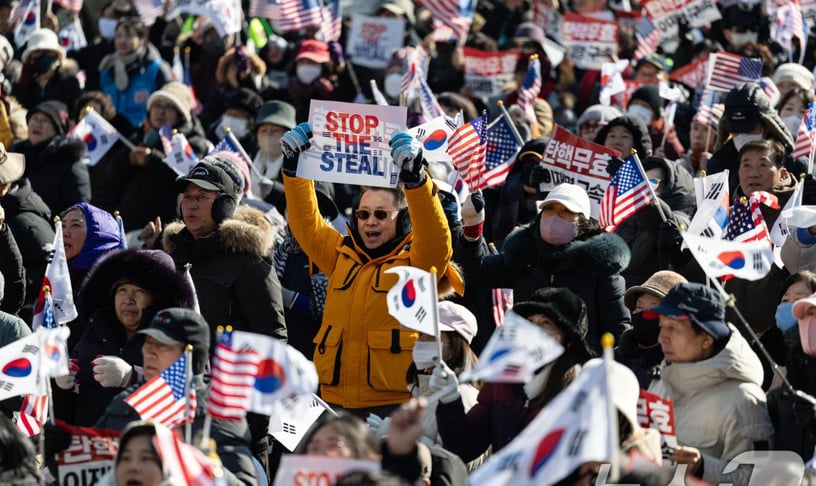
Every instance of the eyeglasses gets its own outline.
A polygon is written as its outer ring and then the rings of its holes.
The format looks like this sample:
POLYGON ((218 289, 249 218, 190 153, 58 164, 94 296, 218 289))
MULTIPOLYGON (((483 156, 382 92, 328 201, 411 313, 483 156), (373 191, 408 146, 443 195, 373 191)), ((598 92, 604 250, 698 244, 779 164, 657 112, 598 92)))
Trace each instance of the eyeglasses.
POLYGON ((378 209, 373 211, 365 210, 356 210, 355 213, 356 218, 364 221, 369 219, 372 214, 378 220, 384 220, 388 218, 391 213, 397 212, 397 210, 386 210, 378 209))
POLYGON ((656 189, 662 181, 661 179, 657 178, 649 178, 649 183, 653 189, 656 189))

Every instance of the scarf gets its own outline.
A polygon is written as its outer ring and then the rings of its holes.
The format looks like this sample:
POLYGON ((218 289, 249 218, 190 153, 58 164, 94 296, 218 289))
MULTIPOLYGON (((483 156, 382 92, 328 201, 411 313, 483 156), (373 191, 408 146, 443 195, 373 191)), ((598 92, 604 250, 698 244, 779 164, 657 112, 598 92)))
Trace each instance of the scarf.
POLYGON ((137 61, 146 54, 146 47, 142 46, 129 53, 122 55, 117 52, 107 55, 100 64, 100 72, 113 67, 113 72, 115 84, 118 91, 123 91, 127 90, 129 83, 129 76, 127 71, 127 67, 137 61))

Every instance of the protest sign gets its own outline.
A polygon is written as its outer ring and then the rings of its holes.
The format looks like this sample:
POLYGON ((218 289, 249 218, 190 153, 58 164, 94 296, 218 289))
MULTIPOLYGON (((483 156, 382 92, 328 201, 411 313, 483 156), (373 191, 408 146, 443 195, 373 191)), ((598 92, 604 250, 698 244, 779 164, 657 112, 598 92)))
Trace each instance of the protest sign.
POLYGON ((644 428, 650 428, 658 430, 661 435, 661 447, 664 458, 669 455, 678 444, 676 435, 673 402, 660 396, 641 389, 637 405, 637 416, 639 425, 644 428))
POLYGON ((569 12, 564 15, 564 21, 562 29, 562 36, 563 44, 567 49, 569 57, 578 68, 585 69, 600 70, 602 63, 612 61, 618 52, 618 24, 614 21, 606 21, 569 12))
POLYGON ((312 456, 293 454, 287 454, 282 457, 274 483, 278 486, 329 486, 335 483, 339 477, 350 471, 379 471, 381 467, 379 462, 375 461, 319 456, 312 456))
POLYGON ((65 429, 72 434, 70 446, 57 455, 59 485, 76 485, 80 486, 97 484, 100 480, 113 466, 118 447, 118 439, 119 433, 115 431, 85 427, 69 427, 65 429))
POLYGON ((652 21, 661 33, 661 38, 667 38, 676 31, 679 19, 684 18, 687 24, 692 27, 703 27, 712 22, 719 20, 721 16, 714 0, 648 0, 641 3, 652 21))
POLYGON ((346 53, 354 64, 375 69, 384 69, 387 65, 392 53, 403 46, 405 23, 402 18, 396 19, 381 17, 374 17, 354 13, 352 17, 352 22, 346 44, 346 53))
POLYGON ((589 196, 590 200, 592 217, 598 219, 600 212, 600 203, 612 177, 606 170, 610 157, 620 157, 619 151, 581 139, 559 125, 555 125, 552 135, 544 153, 541 165, 545 170, 545 181, 540 184, 540 191, 546 192, 551 190, 561 183, 571 183, 583 187, 589 196))
POLYGON ((390 157, 389 141, 394 134, 405 130, 407 112, 405 107, 380 106, 318 100, 311 100, 308 124, 313 128, 314 137, 310 148, 300 153, 297 176, 314 180, 380 187, 397 187, 399 169, 390 157))
POLYGON ((514 78, 516 64, 518 60, 519 52, 514 50, 491 52, 484 51, 469 47, 464 47, 464 58, 465 62, 464 75, 465 83, 470 89, 474 97, 488 97, 498 94, 502 86, 514 78))

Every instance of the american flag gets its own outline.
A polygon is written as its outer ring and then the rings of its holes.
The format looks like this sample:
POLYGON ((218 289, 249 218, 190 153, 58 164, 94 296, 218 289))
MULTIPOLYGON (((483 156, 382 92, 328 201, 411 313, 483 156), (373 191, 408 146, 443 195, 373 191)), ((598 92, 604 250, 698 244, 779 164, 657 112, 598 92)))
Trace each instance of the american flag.
POLYGON ((697 60, 691 64, 684 66, 672 71, 669 75, 669 79, 675 81, 679 82, 689 87, 696 89, 701 85, 704 84, 707 76, 708 57, 697 60))
POLYGON ((772 205, 777 198, 769 193, 753 192, 748 198, 742 197, 734 201, 729 214, 728 224, 723 239, 741 242, 746 242, 760 240, 767 240, 771 245, 769 232, 760 209, 760 204, 764 204, 772 205))
POLYGON ((144 420, 152 420, 170 427, 180 425, 194 418, 196 405, 195 389, 192 382, 189 387, 190 399, 190 405, 186 419, 185 412, 186 401, 184 396, 185 388, 186 365, 188 357, 186 352, 179 359, 158 375, 154 377, 131 394, 125 400, 140 416, 144 420))
POLYGON ((703 104, 702 103, 699 109, 693 120, 698 123, 712 127, 716 130, 718 127, 724 112, 724 104, 717 103, 710 106, 703 104))
POLYGON ((525 113, 528 119, 531 123, 536 121, 535 110, 535 101, 539 94, 542 85, 540 61, 536 55, 530 56, 528 71, 519 90, 517 104, 525 113))
POLYGON ((636 32, 636 38, 638 42, 638 46, 633 55, 634 59, 638 60, 651 54, 655 53, 660 40, 660 33, 648 16, 644 14, 640 19, 637 25, 636 32))
POLYGON ((647 180, 643 177, 637 160, 633 156, 628 158, 615 174, 605 192, 600 205, 599 224, 604 228, 613 228, 651 203, 653 199, 647 180))
MULTIPOLYGON (((242 152, 230 136, 226 136, 221 139, 207 155, 211 155, 221 151, 231 152, 239 156, 243 157, 242 152)), ((246 160, 246 162, 251 164, 251 160, 246 160)))
POLYGON ((321 23, 320 30, 322 37, 325 42, 335 41, 339 41, 342 33, 342 17, 340 0, 325 0, 322 10, 323 19, 321 23))
POLYGON ((43 393, 38 395, 32 394, 28 394, 24 395, 19 417, 17 420, 16 425, 19 430, 28 436, 33 436, 39 433, 47 418, 48 406, 47 395, 43 389, 43 393))
POLYGON ((460 126, 451 134, 448 144, 448 152, 457 171, 473 192, 484 185, 484 171, 486 152, 486 114, 460 126))
POLYGON ((225 331, 220 333, 212 362, 212 374, 210 391, 208 397, 207 411, 214 419, 229 420, 239 420, 245 416, 258 370, 258 355, 253 351, 239 350, 232 348, 232 331, 225 331))
MULTIPOLYGON (((513 289, 507 288, 494 288, 492 291, 492 311, 494 322, 497 327, 501 326, 506 311, 512 308, 514 295, 513 293, 513 289)), ((489 252, 494 255, 499 253, 494 243, 489 243, 489 252)))
POLYGON ((464 43, 471 25, 476 6, 477 0, 417 0, 416 3, 430 11, 433 18, 451 29, 460 44, 464 43))
POLYGON ((810 153, 816 148, 816 137, 814 137, 814 128, 816 128, 816 102, 810 102, 799 126, 794 149, 792 155, 794 159, 802 157, 809 157, 810 153))
POLYGON ((252 18, 253 17, 270 19, 279 20, 281 15, 280 7, 278 0, 251 0, 248 11, 248 16, 252 18))
POLYGON ((153 443, 163 466, 167 471, 169 476, 189 485, 208 486, 216 484, 216 472, 219 467, 201 451, 192 445, 182 442, 177 432, 161 425, 157 425, 153 443))
POLYGON ((484 186, 478 188, 493 187, 503 184, 514 164, 516 155, 521 147, 510 123, 506 116, 503 114, 492 122, 486 129, 485 137, 486 143, 484 186))
POLYGON ((323 19, 320 4, 318 0, 279 0, 280 14, 279 24, 282 32, 289 32, 316 26, 320 26, 323 19))
POLYGON ((707 86, 712 89, 722 91, 729 91, 736 86, 742 83, 756 82, 760 79, 764 62, 760 59, 748 58, 733 54, 720 51, 710 55, 710 61, 709 68, 710 72, 707 86))

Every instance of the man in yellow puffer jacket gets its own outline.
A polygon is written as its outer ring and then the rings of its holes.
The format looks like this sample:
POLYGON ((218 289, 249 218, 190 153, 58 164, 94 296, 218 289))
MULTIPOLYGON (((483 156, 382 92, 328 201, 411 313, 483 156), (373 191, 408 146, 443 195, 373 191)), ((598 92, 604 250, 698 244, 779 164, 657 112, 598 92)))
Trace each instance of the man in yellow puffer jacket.
POLYGON ((405 189, 362 188, 360 201, 345 237, 324 220, 319 213, 312 181, 296 177, 298 152, 309 147, 312 134, 309 125, 303 122, 281 138, 284 160, 283 169, 287 209, 291 231, 305 252, 329 278, 322 325, 314 339, 315 346, 314 361, 319 375, 321 396, 329 403, 362 415, 369 411, 382 415, 411 398, 405 374, 412 361, 412 349, 418 333, 404 328, 388 313, 386 300, 388 290, 397 283, 397 276, 384 271, 397 266, 409 265, 428 271, 433 266, 440 270, 439 279, 447 278, 461 294, 461 276, 449 265, 452 252, 450 231, 433 183, 426 175, 420 144, 407 133, 400 133, 391 138, 392 156, 401 169, 400 177, 405 189), (410 221, 416 222, 412 232, 410 221))

